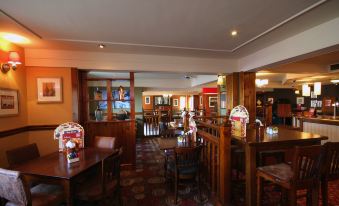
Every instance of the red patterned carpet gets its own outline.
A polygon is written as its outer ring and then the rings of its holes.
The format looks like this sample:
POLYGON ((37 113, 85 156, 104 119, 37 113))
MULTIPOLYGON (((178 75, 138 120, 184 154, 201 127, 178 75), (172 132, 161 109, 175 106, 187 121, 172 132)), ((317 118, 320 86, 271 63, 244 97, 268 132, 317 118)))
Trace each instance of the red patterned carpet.
MULTIPOLYGON (((125 206, 173 206, 174 193, 174 189, 173 185, 165 181, 163 164, 164 162, 164 157, 162 151, 159 150, 157 140, 156 138, 147 138, 137 141, 136 151, 137 155, 136 169, 130 170, 123 170, 121 173, 121 181, 123 200, 125 206)), ((204 201, 199 203, 197 193, 198 195, 198 190, 196 186, 192 185, 179 188, 179 205, 186 206, 192 206, 201 205, 205 206, 214 205, 214 203, 208 195, 207 191, 203 190, 204 201)), ((279 189, 273 186, 269 186, 265 188, 264 197, 264 205, 273 206, 279 205, 280 194, 279 189)), ((329 198, 330 206, 339 206, 339 181, 329 183, 329 198)), ((232 186, 233 191, 232 196, 235 205, 244 205, 244 185, 241 183, 232 186)), ((298 205, 303 206, 307 204, 305 198, 304 198, 298 200, 298 205)))

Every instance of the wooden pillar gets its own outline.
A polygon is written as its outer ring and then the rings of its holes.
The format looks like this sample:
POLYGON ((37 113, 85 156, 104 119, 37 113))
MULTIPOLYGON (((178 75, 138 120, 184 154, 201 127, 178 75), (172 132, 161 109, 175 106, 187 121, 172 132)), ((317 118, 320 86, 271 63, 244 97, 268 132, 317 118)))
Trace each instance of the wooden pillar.
POLYGON ((255 82, 256 76, 255 72, 240 72, 239 75, 239 103, 247 108, 250 117, 249 118, 250 123, 254 123, 255 122, 256 114, 256 89, 255 82))
POLYGON ((220 130, 219 149, 220 163, 219 172, 220 176, 219 183, 220 187, 219 200, 220 201, 222 205, 230 205, 231 187, 231 125, 227 124, 226 124, 222 126, 221 126, 220 130))
POLYGON ((226 107, 228 111, 232 110, 235 106, 239 105, 239 73, 233 73, 226 76, 226 107))
POLYGON ((256 113, 256 95, 255 80, 256 76, 254 72, 241 72, 237 73, 233 73, 226 76, 226 91, 227 99, 226 97, 227 104, 227 108, 228 110, 232 110, 235 106, 240 105, 242 105, 246 107, 249 113, 250 117, 250 123, 254 122, 255 121, 256 113))

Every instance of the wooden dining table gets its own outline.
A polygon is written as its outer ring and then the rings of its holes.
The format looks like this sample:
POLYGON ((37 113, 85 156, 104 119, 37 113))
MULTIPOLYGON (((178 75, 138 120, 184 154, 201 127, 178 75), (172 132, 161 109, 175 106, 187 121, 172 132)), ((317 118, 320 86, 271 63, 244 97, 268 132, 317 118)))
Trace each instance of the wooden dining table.
POLYGON ((245 152, 245 161, 246 193, 246 206, 252 206, 256 205, 256 195, 257 191, 256 184, 257 154, 259 152, 265 151, 282 150, 292 149, 296 146, 301 146, 320 145, 322 140, 327 140, 327 137, 316 134, 309 133, 283 128, 279 128, 278 134, 269 134, 265 133, 263 137, 259 138, 256 137, 256 131, 253 129, 247 130, 246 138, 232 136, 233 141, 243 148, 245 152))
POLYGON ((16 165, 10 169, 12 169, 21 172, 26 180, 29 182, 42 182, 52 184, 58 184, 63 186, 64 188, 66 199, 66 203, 70 206, 74 204, 74 198, 75 185, 77 178, 91 169, 97 166, 101 171, 101 165, 104 159, 116 153, 116 151, 106 149, 90 148, 80 149, 79 155, 80 161, 69 164, 68 165, 65 153, 59 152, 55 152, 45 156, 16 165))

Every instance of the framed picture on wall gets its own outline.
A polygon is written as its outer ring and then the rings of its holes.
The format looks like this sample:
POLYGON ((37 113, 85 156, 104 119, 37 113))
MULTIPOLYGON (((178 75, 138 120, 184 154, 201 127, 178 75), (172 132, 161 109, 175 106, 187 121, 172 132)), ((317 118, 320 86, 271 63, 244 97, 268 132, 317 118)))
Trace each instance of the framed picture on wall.
POLYGON ((150 104, 150 96, 145 96, 145 104, 150 104))
POLYGON ((217 104, 217 97, 209 97, 209 107, 215 107, 217 104))
POLYGON ((317 102, 319 101, 315 100, 311 100, 310 105, 312 108, 316 108, 317 106, 317 102))
POLYGON ((38 103, 60 103, 63 101, 62 96, 62 78, 58 77, 57 78, 53 78, 47 77, 49 78, 37 78, 37 89, 38 103))
POLYGON ((267 99, 267 100, 269 104, 273 104, 274 102, 274 98, 271 97, 267 99))
POLYGON ((296 103, 299 104, 304 104, 304 97, 297 97, 296 103))
POLYGON ((178 101, 178 99, 173 99, 173 106, 179 106, 178 101))
POLYGON ((18 90, 10 89, 0 88, 0 117, 7 116, 14 116, 19 114, 19 103, 18 90))

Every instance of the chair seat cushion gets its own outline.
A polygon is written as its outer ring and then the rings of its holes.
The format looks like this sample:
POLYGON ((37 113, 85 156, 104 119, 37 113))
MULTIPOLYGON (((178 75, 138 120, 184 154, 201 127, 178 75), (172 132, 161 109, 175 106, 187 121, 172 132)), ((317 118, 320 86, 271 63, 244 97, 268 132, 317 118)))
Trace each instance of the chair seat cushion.
POLYGON ((284 163, 280 163, 280 164, 266 166, 260 167, 259 166, 258 170, 266 175, 270 176, 274 179, 278 181, 285 182, 290 182, 291 179, 293 175, 292 169, 290 165, 284 163))
MULTIPOLYGON (((58 205, 63 202, 65 198, 62 186, 45 184, 39 184, 31 189, 32 206, 51 206, 58 205)), ((11 202, 7 202, 6 206, 19 206, 18 204, 11 202)))
MULTIPOLYGON (((197 173, 198 169, 197 166, 191 166, 189 167, 179 168, 178 173, 179 171, 179 175, 188 175, 197 173)), ((167 169, 170 171, 174 172, 175 170, 175 165, 174 161, 169 161, 167 167, 168 165, 167 169)))

